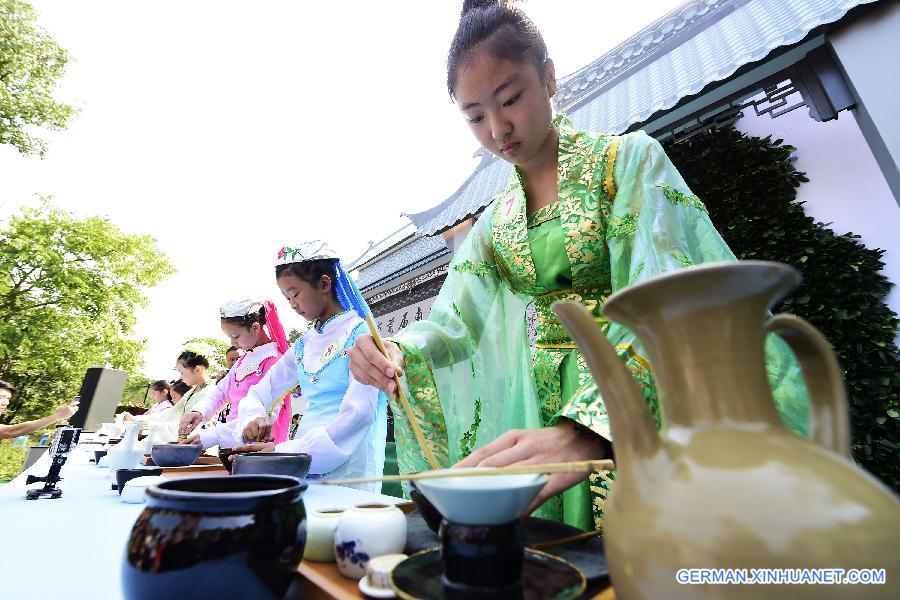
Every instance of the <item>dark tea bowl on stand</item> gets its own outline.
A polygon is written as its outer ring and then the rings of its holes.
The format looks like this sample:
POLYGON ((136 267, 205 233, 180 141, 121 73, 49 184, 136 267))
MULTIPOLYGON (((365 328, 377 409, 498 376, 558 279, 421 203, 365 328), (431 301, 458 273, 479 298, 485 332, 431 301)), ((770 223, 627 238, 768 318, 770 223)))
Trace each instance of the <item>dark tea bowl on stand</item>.
POLYGON ((305 511, 301 496, 307 485, 292 477, 265 475, 238 475, 230 477, 201 477, 177 479, 150 486, 146 493, 146 506, 132 528, 122 566, 123 595, 128 599, 151 600, 189 596, 196 598, 282 598, 288 589, 302 555, 306 539, 305 511))
POLYGON ((300 453, 258 452, 235 455, 232 460, 233 464, 232 472, 236 475, 265 474, 290 476, 302 479, 308 474, 311 464, 311 458, 310 454, 300 453))
POLYGON ((441 544, 442 580, 445 587, 455 597, 518 597, 521 593, 522 571, 524 556, 524 534, 520 517, 548 480, 547 475, 511 475, 499 474, 495 476, 462 476, 417 480, 416 486, 423 497, 416 503, 425 518, 425 511, 432 511, 444 517, 438 532, 441 544))

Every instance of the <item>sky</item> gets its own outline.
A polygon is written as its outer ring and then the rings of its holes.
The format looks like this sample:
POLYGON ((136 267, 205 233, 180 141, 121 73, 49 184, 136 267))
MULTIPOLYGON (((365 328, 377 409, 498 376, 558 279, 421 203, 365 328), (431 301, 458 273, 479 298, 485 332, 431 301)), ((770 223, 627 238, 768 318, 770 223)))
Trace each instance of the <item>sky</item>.
MULTIPOLYGON (((178 271, 148 293, 148 305, 138 313, 137 337, 146 340, 144 373, 152 378, 174 378, 174 361, 186 339, 199 336, 224 337, 219 327, 218 306, 232 297, 274 298, 287 329, 305 325, 280 296, 273 277, 274 256, 280 247, 308 239, 324 239, 348 262, 404 224, 401 213, 424 211, 452 194, 474 168, 476 144, 446 90, 446 54, 455 31, 462 2, 454 0, 376 2, 357 0, 334 2, 196 0, 133 2, 114 0, 30 0, 39 13, 38 21, 70 54, 71 62, 56 95, 81 109, 66 131, 44 133, 50 148, 45 158, 23 157, 12 147, 0 146, 0 221, 43 196, 81 217, 103 215, 127 232, 152 235, 178 271)), ((542 31, 559 77, 586 65, 683 2, 679 0, 532 0, 522 5, 542 31)))

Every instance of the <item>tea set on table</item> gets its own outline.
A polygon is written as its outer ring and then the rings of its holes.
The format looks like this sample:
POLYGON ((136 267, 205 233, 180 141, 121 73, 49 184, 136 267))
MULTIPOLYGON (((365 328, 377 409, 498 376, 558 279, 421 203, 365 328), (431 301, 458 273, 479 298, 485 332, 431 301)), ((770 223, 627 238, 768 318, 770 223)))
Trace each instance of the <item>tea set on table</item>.
MULTIPOLYGON (((340 572, 346 577, 359 580, 359 589, 368 597, 391 598, 397 595, 406 598, 472 597, 575 598, 585 589, 585 577, 577 568, 554 556, 525 548, 524 524, 520 516, 547 482, 546 474, 524 475, 462 476, 416 481, 421 495, 416 498, 417 508, 442 515, 440 527, 423 528, 423 518, 414 513, 407 517, 398 507, 373 504, 357 505, 347 509, 328 508, 312 511, 308 516, 305 559, 318 562, 335 561, 340 572)), ((456 476, 465 471, 453 471, 456 476)))
MULTIPOLYGON (((767 313, 772 304, 796 287, 800 278, 794 269, 773 263, 749 261, 691 267, 647 280, 612 295, 604 306, 604 315, 631 328, 644 343, 657 380, 667 424, 658 431, 634 381, 590 313, 577 303, 558 303, 554 308, 588 362, 607 407, 616 456, 616 482, 604 508, 606 519, 601 547, 579 565, 530 548, 532 521, 519 518, 547 481, 547 474, 501 474, 482 476, 456 469, 453 477, 416 477, 414 497, 422 518, 407 517, 395 506, 371 505, 305 511, 302 496, 308 485, 300 478, 269 474, 236 474, 230 477, 177 479, 149 486, 145 507, 133 528, 123 566, 126 597, 154 599, 179 596, 189 589, 192 596, 282 598, 300 561, 336 561, 341 574, 358 580, 366 596, 414 598, 576 598, 584 592, 590 564, 609 562, 609 575, 617 598, 757 598, 762 590, 754 586, 683 586, 675 579, 676 570, 689 568, 886 569, 887 581, 881 586, 807 585, 778 586, 778 596, 791 598, 900 597, 900 502, 890 490, 850 461, 846 398, 837 362, 827 342, 813 327, 795 317, 767 313), (803 371, 810 398, 810 440, 800 438, 781 425, 768 385, 763 347, 768 333, 776 333, 790 345, 803 371), (438 534, 430 548, 404 555, 424 518, 438 534)), ((235 457, 235 464, 257 460, 248 455, 235 457)))

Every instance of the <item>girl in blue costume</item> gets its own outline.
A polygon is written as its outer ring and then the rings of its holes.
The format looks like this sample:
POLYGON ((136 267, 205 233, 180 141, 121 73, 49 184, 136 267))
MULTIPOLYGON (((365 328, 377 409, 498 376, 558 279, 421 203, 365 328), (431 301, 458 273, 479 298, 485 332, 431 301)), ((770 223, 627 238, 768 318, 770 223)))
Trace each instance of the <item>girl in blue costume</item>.
MULTIPOLYGON (((307 242, 294 248, 284 247, 279 251, 276 272, 277 284, 294 311, 311 323, 310 327, 240 402, 239 411, 245 439, 270 439, 274 404, 299 383, 306 401, 306 408, 294 439, 276 445, 273 441, 239 446, 235 450, 302 452, 312 455, 311 475, 325 478, 380 477, 383 471, 386 428, 386 397, 375 388, 358 382, 350 376, 347 350, 353 346, 358 336, 369 331, 365 319, 368 307, 334 253, 321 242, 307 242)), ((380 482, 358 486, 369 491, 380 492, 380 482)))

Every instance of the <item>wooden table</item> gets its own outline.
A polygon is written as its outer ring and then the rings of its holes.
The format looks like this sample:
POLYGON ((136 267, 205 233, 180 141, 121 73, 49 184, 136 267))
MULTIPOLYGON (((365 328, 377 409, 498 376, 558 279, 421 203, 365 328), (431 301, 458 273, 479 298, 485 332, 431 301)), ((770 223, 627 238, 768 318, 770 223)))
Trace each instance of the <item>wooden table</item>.
POLYGON ((322 599, 347 600, 354 600, 365 597, 359 590, 357 581, 343 577, 338 570, 335 563, 322 563, 302 560, 297 570, 301 577, 301 597, 316 600, 322 599))

